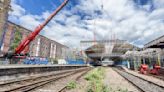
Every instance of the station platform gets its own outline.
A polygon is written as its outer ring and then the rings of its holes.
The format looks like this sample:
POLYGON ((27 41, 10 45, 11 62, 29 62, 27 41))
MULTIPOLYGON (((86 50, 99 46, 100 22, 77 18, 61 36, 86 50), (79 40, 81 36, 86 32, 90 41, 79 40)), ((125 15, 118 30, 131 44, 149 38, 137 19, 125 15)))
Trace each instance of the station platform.
POLYGON ((0 65, 0 76, 8 76, 24 74, 31 74, 40 73, 49 72, 63 70, 72 69, 84 67, 87 67, 87 65, 62 65, 56 64, 58 65, 0 65))
POLYGON ((0 69, 4 69, 17 68, 28 68, 32 67, 30 68, 39 67, 51 67, 64 66, 62 67, 66 66, 64 67, 71 66, 75 66, 79 67, 80 66, 88 66, 86 65, 74 65, 60 64, 46 65, 31 65, 17 64, 11 64, 9 65, 0 65, 0 69))

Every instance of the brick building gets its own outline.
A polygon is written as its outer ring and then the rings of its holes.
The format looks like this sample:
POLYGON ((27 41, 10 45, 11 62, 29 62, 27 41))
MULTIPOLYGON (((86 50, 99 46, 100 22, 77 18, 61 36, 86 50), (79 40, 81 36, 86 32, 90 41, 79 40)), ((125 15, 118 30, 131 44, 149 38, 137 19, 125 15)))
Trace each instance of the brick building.
POLYGON ((0 47, 1 47, 4 35, 5 31, 4 28, 5 30, 5 24, 8 22, 6 21, 8 17, 8 12, 10 8, 10 0, 0 0, 0 47))
MULTIPOLYGON (((4 52, 13 51, 22 40, 26 38, 28 34, 32 32, 32 31, 25 28, 19 25, 13 23, 9 21, 8 20, 8 12, 10 9, 10 0, 0 0, 0 46, 1 50, 0 52, 4 52), (16 43, 18 44, 15 44, 16 43)), ((67 56, 65 55, 67 51, 68 47, 61 44, 57 42, 47 38, 45 36, 39 35, 29 44, 31 45, 27 46, 23 52, 28 52, 31 56, 35 56, 51 58, 55 59, 64 58, 67 56)))
MULTIPOLYGON (((65 55, 67 50, 68 50, 68 47, 57 42, 47 38, 45 36, 39 35, 30 43, 30 45, 26 48, 28 51, 28 52, 31 56, 35 56, 51 58, 55 59, 64 58, 67 56, 65 55)), ((20 34, 19 39, 20 37, 22 41, 25 37, 27 37, 28 34, 32 32, 32 31, 25 28, 19 25, 13 23, 9 21, 8 22, 6 26, 6 33, 4 39, 5 37, 3 44, 2 49, 1 47, 2 52, 6 52, 10 50, 14 50, 10 48, 13 48, 11 47, 14 42, 14 40, 17 32, 18 33, 20 34)))

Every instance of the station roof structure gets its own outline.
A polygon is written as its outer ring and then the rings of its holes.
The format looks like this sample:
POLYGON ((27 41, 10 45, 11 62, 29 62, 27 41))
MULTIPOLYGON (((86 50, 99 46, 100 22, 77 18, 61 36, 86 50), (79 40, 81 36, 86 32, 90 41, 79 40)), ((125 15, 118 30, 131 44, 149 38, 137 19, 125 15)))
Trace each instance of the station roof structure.
POLYGON ((164 48, 164 35, 162 36, 157 38, 151 41, 144 45, 144 48, 164 48))

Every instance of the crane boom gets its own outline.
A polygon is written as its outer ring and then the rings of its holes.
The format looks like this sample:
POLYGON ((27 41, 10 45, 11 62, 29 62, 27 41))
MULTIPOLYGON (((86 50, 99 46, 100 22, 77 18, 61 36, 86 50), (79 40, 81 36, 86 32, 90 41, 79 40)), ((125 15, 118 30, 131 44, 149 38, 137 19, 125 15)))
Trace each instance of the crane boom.
POLYGON ((27 36, 28 37, 24 39, 26 40, 23 40, 20 44, 15 50, 14 54, 19 54, 24 50, 26 46, 30 44, 30 42, 34 40, 35 38, 39 33, 50 21, 64 6, 68 3, 68 0, 64 0, 64 1, 52 14, 48 17, 44 23, 36 27, 34 31, 30 34, 27 36))

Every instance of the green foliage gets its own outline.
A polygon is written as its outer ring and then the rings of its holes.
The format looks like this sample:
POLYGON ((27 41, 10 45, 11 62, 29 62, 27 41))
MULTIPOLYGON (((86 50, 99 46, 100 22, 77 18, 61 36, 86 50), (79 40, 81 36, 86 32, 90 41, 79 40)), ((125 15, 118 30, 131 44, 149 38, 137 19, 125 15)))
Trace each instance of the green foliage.
POLYGON ((105 71, 104 68, 100 67, 98 68, 97 68, 92 71, 85 76, 85 79, 90 82, 90 85, 88 87, 87 92, 109 92, 108 89, 108 87, 103 84, 103 80, 105 76, 104 71, 105 71))
POLYGON ((104 78, 104 68, 100 67, 98 68, 97 68, 92 71, 85 76, 85 78, 87 81, 91 81, 100 80, 104 78))
POLYGON ((53 58, 48 58, 49 61, 53 64, 57 64, 58 63, 57 59, 53 58))
POLYGON ((58 60, 57 59, 53 59, 53 64, 58 64, 58 60))
POLYGON ((103 84, 103 82, 102 81, 92 82, 94 81, 90 82, 90 86, 88 87, 87 92, 109 92, 109 90, 107 86, 103 84))
POLYGON ((101 92, 110 92, 108 86, 104 85, 103 86, 103 91, 101 92))
POLYGON ((21 41, 22 40, 22 36, 21 32, 17 29, 16 30, 13 41, 11 45, 10 50, 14 51, 21 41))
POLYGON ((128 92, 128 90, 127 89, 123 89, 119 87, 117 89, 118 92, 128 92))
POLYGON ((66 87, 68 89, 73 89, 77 87, 75 86, 77 86, 75 81, 73 81, 69 83, 68 84, 66 87))

